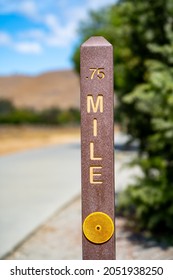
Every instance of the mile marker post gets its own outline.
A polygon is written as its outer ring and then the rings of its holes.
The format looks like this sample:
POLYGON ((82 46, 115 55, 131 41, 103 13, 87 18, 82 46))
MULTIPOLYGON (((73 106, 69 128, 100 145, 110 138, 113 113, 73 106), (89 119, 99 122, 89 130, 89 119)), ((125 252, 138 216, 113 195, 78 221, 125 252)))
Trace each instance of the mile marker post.
POLYGON ((81 45, 80 59, 81 105, 81 158, 82 180, 82 227, 83 235, 82 239, 83 255, 83 259, 88 260, 106 260, 115 259, 115 212, 114 181, 114 140, 113 105, 114 101, 113 90, 113 50, 112 45, 104 38, 99 36, 97 37, 92 37, 81 45))

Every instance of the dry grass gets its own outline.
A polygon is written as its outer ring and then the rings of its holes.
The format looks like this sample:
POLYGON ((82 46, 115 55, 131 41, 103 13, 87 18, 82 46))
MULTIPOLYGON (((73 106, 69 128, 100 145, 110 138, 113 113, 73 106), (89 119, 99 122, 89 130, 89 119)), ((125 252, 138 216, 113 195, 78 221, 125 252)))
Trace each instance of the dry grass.
MULTIPOLYGON (((41 127, 33 126, 0 126, 0 155, 3 155, 15 152, 44 146, 54 144, 58 144, 67 143, 76 140, 80 140, 80 127, 64 127, 60 128, 56 127, 39 126, 41 127)), ((115 133, 121 130, 117 124, 114 129, 115 133)))
POLYGON ((79 139, 80 135, 80 128, 78 127, 61 128, 51 127, 44 127, 22 126, 19 127, 15 126, 3 126, 1 127, 0 128, 0 155, 3 155, 32 148, 35 148, 47 145, 56 144, 66 143, 72 141, 76 139, 79 139))

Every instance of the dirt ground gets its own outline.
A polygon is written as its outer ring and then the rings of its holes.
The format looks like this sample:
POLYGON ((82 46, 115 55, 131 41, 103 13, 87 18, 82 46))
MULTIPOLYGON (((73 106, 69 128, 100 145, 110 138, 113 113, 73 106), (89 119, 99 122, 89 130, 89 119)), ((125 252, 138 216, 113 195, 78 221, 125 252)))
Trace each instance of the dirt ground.
MULTIPOLYGON (((0 155, 3 155, 32 148, 35 148, 53 144, 58 144, 67 143, 76 140, 80 139, 80 127, 60 127, 38 126, 28 126, 0 126, 0 155)), ((120 130, 119 126, 115 125, 115 132, 120 130)))
POLYGON ((47 145, 56 144, 66 143, 70 141, 72 141, 76 139, 79 139, 80 135, 80 128, 78 127, 59 128, 55 127, 47 127, 41 126, 43 127, 31 126, 0 126, 0 155, 3 155, 32 148, 35 148, 47 145))

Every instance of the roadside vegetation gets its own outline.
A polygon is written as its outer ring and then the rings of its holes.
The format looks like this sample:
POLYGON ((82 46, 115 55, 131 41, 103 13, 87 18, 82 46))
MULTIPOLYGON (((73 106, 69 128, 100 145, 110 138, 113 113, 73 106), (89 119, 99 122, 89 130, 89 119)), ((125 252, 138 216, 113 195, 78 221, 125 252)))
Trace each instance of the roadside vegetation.
POLYGON ((32 110, 34 109, 24 108, 16 108, 11 101, 3 99, 0 99, 0 124, 12 124, 17 125, 24 124, 41 125, 39 124, 48 125, 58 125, 60 126, 72 124, 72 125, 79 124, 80 122, 80 114, 79 110, 75 108, 71 108, 67 110, 63 110, 59 108, 52 108, 40 111, 32 110))
MULTIPOLYGON (((138 139, 140 144, 139 146, 138 157, 133 163, 139 165, 143 173, 143 177, 136 180, 136 184, 129 186, 126 191, 121 194, 119 202, 119 209, 128 219, 135 229, 146 231, 168 241, 173 243, 172 233, 173 231, 173 0, 144 1, 138 0, 120 0, 115 4, 96 12, 91 12, 86 22, 82 22, 79 28, 79 32, 82 43, 91 36, 104 36, 114 47, 114 83, 117 101, 117 108, 115 118, 119 120, 124 130, 131 135, 132 139, 138 139)), ((73 58, 75 68, 79 73, 79 46, 75 52, 73 58)))

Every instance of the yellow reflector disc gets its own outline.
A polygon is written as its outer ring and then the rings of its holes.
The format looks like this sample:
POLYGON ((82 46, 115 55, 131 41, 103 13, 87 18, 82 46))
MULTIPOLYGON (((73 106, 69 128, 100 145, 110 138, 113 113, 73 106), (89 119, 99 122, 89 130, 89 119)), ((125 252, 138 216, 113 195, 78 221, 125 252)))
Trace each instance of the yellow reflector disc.
POLYGON ((88 240, 94 243, 99 244, 103 243, 109 240, 112 236, 114 232, 114 224, 110 216, 102 212, 93 212, 86 217, 83 224, 83 230, 84 234, 88 240))

